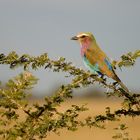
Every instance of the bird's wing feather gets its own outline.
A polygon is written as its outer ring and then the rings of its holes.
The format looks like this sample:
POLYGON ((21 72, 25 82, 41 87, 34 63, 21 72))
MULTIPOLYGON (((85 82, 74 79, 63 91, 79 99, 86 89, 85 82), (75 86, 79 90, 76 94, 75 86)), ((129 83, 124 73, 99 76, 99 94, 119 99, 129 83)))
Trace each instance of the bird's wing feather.
POLYGON ((104 61, 106 64, 108 68, 108 69, 112 71, 113 69, 112 65, 108 58, 106 57, 104 60, 104 61))
POLYGON ((92 73, 96 73, 102 76, 103 75, 100 71, 98 63, 94 64, 94 65, 90 63, 88 59, 87 60, 86 56, 83 56, 83 60, 85 65, 92 73))
POLYGON ((107 75, 107 76, 113 78, 114 80, 115 75, 114 71, 110 62, 108 58, 104 52, 97 46, 98 47, 89 47, 86 52, 85 55, 87 59, 90 64, 91 65, 93 66, 98 65, 98 70, 99 68, 100 73, 107 75))

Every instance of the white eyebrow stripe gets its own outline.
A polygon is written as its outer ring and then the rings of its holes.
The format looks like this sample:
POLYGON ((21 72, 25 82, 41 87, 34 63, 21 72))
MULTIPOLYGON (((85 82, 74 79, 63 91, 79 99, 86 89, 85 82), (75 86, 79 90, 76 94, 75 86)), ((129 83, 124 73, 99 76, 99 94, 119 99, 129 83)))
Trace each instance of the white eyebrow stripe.
POLYGON ((78 37, 84 36, 88 36, 88 35, 83 33, 78 35, 76 36, 78 37))

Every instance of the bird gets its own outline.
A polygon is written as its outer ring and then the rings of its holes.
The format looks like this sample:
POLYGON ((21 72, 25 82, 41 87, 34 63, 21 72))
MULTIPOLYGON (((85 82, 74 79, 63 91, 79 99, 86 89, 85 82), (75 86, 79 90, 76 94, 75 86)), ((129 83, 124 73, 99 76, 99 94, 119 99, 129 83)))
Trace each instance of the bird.
POLYGON ((71 40, 75 40, 79 42, 80 44, 81 55, 84 63, 85 65, 90 71, 92 73, 100 75, 102 78, 105 75, 110 78, 111 78, 117 82, 126 92, 129 92, 128 88, 126 87, 120 79, 115 72, 114 67, 113 67, 109 58, 102 49, 101 49, 96 41, 96 40, 92 33, 88 32, 82 32, 77 35, 72 37, 71 40))

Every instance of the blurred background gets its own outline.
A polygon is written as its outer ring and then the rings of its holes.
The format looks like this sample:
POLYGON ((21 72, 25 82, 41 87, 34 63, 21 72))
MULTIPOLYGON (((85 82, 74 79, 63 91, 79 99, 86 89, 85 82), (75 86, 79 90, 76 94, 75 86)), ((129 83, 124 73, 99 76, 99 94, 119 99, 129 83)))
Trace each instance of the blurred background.
MULTIPOLYGON (((14 51, 21 55, 25 53, 34 56, 40 55, 47 52, 51 59, 57 59, 61 56, 65 57, 67 61, 71 61, 75 65, 86 70, 80 56, 80 51, 79 44, 70 40, 70 38, 80 32, 93 32, 98 43, 112 60, 118 60, 122 54, 140 49, 140 1, 138 0, 91 0, 0 0, 0 53, 8 54, 9 52, 14 51)), ((112 106, 114 109, 120 105, 120 101, 103 99, 87 98, 96 95, 104 95, 99 93, 101 89, 97 84, 74 92, 77 97, 69 102, 66 103, 63 109, 73 103, 78 104, 88 103, 91 110, 89 114, 93 115, 93 112, 98 114, 104 111, 106 106, 112 106), (79 95, 87 96, 88 97, 79 99, 79 95)), ((49 70, 40 69, 36 71, 31 71, 40 79, 33 90, 33 97, 41 97, 52 94, 61 84, 68 83, 70 79, 64 77, 66 73, 54 73, 49 70)), ((84 139, 95 139, 99 140, 105 138, 110 139, 110 129, 112 130, 114 126, 109 125, 109 129, 105 131, 98 129, 92 130, 87 128, 81 129, 76 133, 68 132, 63 131, 61 137, 54 135, 49 137, 50 140, 59 139, 84 139)), ((140 85, 139 73, 140 69, 140 61, 137 59, 136 66, 129 68, 123 68, 121 72, 118 68, 117 72, 122 81, 133 91, 140 91, 140 85)), ((3 86, 7 80, 22 72, 22 67, 11 71, 8 66, 0 65, 0 75, 3 86)), ((140 121, 139 117, 134 120, 125 118, 126 123, 128 123, 131 131, 133 129, 132 137, 137 138, 139 131, 139 125, 140 121)))

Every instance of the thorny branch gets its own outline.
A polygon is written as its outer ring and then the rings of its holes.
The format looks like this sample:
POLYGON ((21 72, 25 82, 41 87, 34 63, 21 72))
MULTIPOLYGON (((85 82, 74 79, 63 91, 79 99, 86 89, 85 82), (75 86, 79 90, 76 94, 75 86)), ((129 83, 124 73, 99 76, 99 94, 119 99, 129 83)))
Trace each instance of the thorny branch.
MULTIPOLYGON (((15 111, 18 109, 22 109, 27 116, 23 122, 19 122, 10 129, 8 130, 1 130, 0 133, 2 135, 5 137, 10 137, 14 135, 16 138, 21 137, 27 139, 32 139, 36 136, 42 138, 47 136, 48 132, 53 132, 58 133, 58 130, 62 128, 66 128, 69 130, 76 130, 80 126, 90 126, 88 127, 94 126, 104 128, 100 124, 101 122, 110 121, 115 121, 119 119, 123 115, 128 116, 132 116, 132 117, 140 115, 140 110, 139 106, 140 100, 140 94, 134 94, 125 92, 122 88, 113 83, 109 84, 106 80, 96 75, 92 74, 88 71, 87 72, 83 70, 72 65, 72 63, 67 61, 62 57, 55 61, 50 59, 46 53, 40 56, 36 57, 32 57, 26 54, 19 56, 14 52, 12 52, 8 55, 0 54, 0 64, 8 64, 13 69, 20 66, 23 66, 25 71, 32 69, 36 70, 39 68, 51 69, 55 72, 59 72, 61 71, 69 73, 69 76, 73 76, 72 82, 67 85, 62 85, 56 92, 53 96, 45 98, 45 104, 41 105, 36 104, 34 107, 29 107, 27 103, 22 105, 21 101, 27 97, 25 91, 31 88, 35 83, 36 85, 37 79, 33 75, 28 72, 26 72, 15 78, 15 80, 9 80, 6 89, 0 89, 1 98, 0 102, 0 106, 7 112, 1 113, 9 119, 18 119, 18 113, 15 111), (105 115, 98 115, 94 117, 87 117, 83 122, 78 120, 79 113, 88 110, 84 106, 80 107, 73 105, 71 109, 69 109, 62 113, 57 110, 57 107, 63 103, 67 98, 71 98, 73 97, 72 93, 74 88, 75 89, 90 85, 97 82, 105 88, 111 89, 111 92, 107 92, 107 96, 114 96, 123 97, 124 99, 123 103, 122 108, 117 110, 112 113, 109 107, 106 110, 105 115)), ((113 61, 112 63, 114 67, 130 66, 134 65, 135 61, 140 55, 140 51, 136 51, 136 52, 123 55, 119 61, 113 61)), ((5 125, 6 121, 1 119, 1 120, 5 125)))

